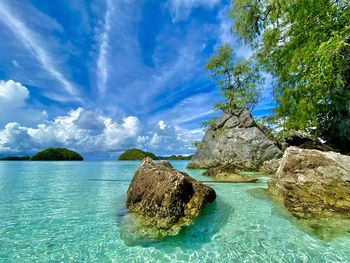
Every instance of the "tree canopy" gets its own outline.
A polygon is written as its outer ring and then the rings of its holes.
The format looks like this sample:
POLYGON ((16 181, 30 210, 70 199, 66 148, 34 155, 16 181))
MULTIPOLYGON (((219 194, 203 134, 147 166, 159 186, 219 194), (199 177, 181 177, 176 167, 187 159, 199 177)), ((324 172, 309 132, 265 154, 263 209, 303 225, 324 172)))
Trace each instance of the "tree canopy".
POLYGON ((348 0, 233 0, 230 15, 234 21, 232 30, 240 35, 242 43, 249 44, 253 49, 256 63, 276 78, 274 85, 274 94, 278 104, 275 117, 283 120, 283 128, 290 129, 307 130, 316 136, 320 136, 333 146, 344 152, 350 152, 350 6, 348 0))
POLYGON ((217 85, 221 90, 223 97, 223 101, 215 104, 214 108, 227 113, 231 113, 238 109, 247 108, 252 110, 258 101, 260 96, 259 84, 261 84, 263 79, 260 75, 257 68, 251 60, 245 60, 241 58, 235 58, 234 52, 232 48, 229 44, 224 44, 216 51, 209 60, 205 68, 210 71, 217 85))
POLYGON ((79 161, 83 160, 83 157, 78 153, 71 150, 69 150, 65 148, 49 148, 44 150, 37 153, 30 158, 30 160, 37 161, 79 161))
POLYGON ((118 160, 141 160, 145 158, 145 157, 149 157, 153 159, 153 160, 157 160, 158 158, 157 156, 152 153, 143 151, 139 149, 133 148, 134 149, 130 149, 122 153, 118 158, 118 160))

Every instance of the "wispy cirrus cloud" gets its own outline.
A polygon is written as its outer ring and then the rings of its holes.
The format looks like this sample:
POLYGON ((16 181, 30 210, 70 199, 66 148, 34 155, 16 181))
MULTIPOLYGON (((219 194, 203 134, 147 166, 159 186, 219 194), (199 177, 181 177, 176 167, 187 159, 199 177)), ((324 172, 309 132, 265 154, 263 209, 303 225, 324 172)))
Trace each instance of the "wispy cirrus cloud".
POLYGON ((111 18, 114 8, 112 3, 111 0, 106 0, 106 14, 105 12, 103 31, 101 34, 100 38, 100 42, 99 53, 97 61, 97 74, 98 88, 100 97, 104 97, 106 90, 106 85, 108 77, 108 65, 107 56, 109 45, 109 35, 111 28, 111 18))
POLYGON ((221 0, 168 0, 168 4, 173 18, 173 22, 186 19, 191 13, 193 9, 199 7, 212 8, 217 5, 220 1, 221 0))
POLYGON ((240 44, 238 40, 238 36, 232 33, 231 29, 233 25, 233 21, 228 15, 229 12, 231 7, 230 5, 226 5, 225 7, 221 9, 218 15, 219 22, 218 35, 219 45, 227 43, 229 44, 233 47, 235 52, 237 56, 242 57, 247 59, 248 58, 252 55, 252 51, 250 47, 248 45, 244 44, 240 44))
POLYGON ((47 49, 44 48, 45 43, 36 32, 32 31, 25 23, 14 14, 13 10, 8 7, 4 2, 0 2, 0 19, 16 36, 41 64, 43 69, 47 71, 50 75, 60 83, 65 90, 67 92, 71 95, 77 96, 78 92, 74 84, 67 79, 61 71, 57 69, 55 65, 54 60, 47 49))

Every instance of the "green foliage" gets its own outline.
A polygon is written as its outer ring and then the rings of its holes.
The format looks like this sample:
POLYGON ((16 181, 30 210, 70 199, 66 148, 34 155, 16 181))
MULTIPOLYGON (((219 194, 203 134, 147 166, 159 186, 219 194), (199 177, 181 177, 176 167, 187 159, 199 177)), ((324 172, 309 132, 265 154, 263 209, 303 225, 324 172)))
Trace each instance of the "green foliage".
POLYGON ((211 128, 211 129, 215 129, 217 125, 217 121, 219 120, 219 117, 214 117, 206 121, 203 121, 201 124, 202 128, 206 129, 211 128))
POLYGON ((227 43, 218 49, 209 60, 205 68, 210 71, 217 85, 220 89, 224 100, 215 104, 214 108, 229 114, 239 109, 246 108, 252 110, 258 101, 260 96, 259 84, 262 84, 263 79, 259 74, 258 68, 255 65, 251 60, 244 60, 241 58, 235 58, 233 50, 227 43))
POLYGON ((121 154, 118 158, 118 160, 141 160, 145 158, 145 157, 149 157, 153 159, 153 160, 157 160, 158 158, 157 156, 152 153, 143 151, 139 149, 137 149, 133 148, 135 149, 130 149, 121 154))
POLYGON ((164 157, 159 157, 161 156, 157 157, 161 160, 191 160, 192 156, 193 155, 172 155, 170 156, 164 157))
POLYGON ((83 160, 83 158, 80 154, 70 150, 63 148, 49 148, 37 153, 30 158, 30 160, 37 161, 41 161, 39 160, 46 161, 78 161, 83 160))
POLYGON ((0 160, 7 161, 21 161, 30 160, 31 157, 29 156, 10 156, 8 157, 0 158, 0 160))
POLYGON ((231 16, 234 20, 233 31, 240 35, 242 42, 248 43, 252 46, 257 63, 276 78, 274 93, 279 105, 276 109, 276 117, 284 119, 283 123, 284 129, 306 130, 325 139, 335 147, 345 152, 350 152, 350 6, 348 0, 234 0, 231 16))

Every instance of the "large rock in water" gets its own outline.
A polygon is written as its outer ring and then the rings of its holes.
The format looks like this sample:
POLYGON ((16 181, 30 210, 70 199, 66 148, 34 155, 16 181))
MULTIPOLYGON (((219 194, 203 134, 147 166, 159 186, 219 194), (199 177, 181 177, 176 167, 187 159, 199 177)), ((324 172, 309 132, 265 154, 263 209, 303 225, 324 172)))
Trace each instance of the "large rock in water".
POLYGON ((267 136, 256 124, 249 110, 242 110, 234 114, 225 114, 219 119, 215 126, 207 130, 203 139, 188 165, 189 168, 203 168, 222 167, 226 170, 227 167, 239 171, 249 170, 258 171, 264 161, 282 157, 282 152, 267 136))
POLYGON ((128 210, 144 217, 147 224, 164 229, 170 229, 175 225, 176 227, 190 224, 195 217, 197 216, 205 205, 214 201, 216 197, 215 191, 211 188, 192 178, 187 174, 174 169, 168 161, 161 161, 158 163, 154 163, 151 158, 147 157, 142 162, 139 168, 136 172, 127 192, 127 206, 128 210))
POLYGON ((335 215, 341 215, 346 217, 350 217, 350 156, 343 155, 333 152, 324 152, 317 150, 302 149, 295 147, 288 147, 285 152, 280 166, 274 178, 268 181, 268 186, 269 192, 280 199, 292 214, 300 218, 325 217, 335 215))

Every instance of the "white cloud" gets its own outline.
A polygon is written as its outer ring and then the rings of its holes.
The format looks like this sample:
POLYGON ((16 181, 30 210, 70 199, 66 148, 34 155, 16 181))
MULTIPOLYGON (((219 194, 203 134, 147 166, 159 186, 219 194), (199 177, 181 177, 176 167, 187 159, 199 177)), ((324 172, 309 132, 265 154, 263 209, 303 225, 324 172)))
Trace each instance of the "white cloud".
POLYGON ((110 23, 112 13, 114 9, 111 0, 106 0, 106 11, 104 19, 104 24, 103 31, 101 34, 100 38, 100 42, 99 53, 97 63, 97 74, 99 94, 102 98, 105 95, 107 79, 108 79, 108 71, 107 54, 109 46, 109 33, 111 29, 111 27, 110 23))
POLYGON ((35 145, 31 138, 28 134, 27 132, 27 128, 21 126, 17 123, 8 123, 3 130, 0 130, 0 152, 21 152, 30 151, 35 145))
POLYGON ((136 141, 140 130, 140 123, 137 117, 130 116, 121 120, 121 122, 117 122, 108 117, 100 115, 82 108, 77 108, 76 110, 72 110, 65 116, 59 116, 54 121, 39 125, 35 128, 28 128, 28 133, 35 142, 42 147, 55 146, 60 146, 69 147, 80 150, 84 152, 103 151, 111 151, 130 146, 128 144, 136 141), (88 123, 80 121, 85 114, 92 117, 88 123))
POLYGON ((37 121, 41 121, 46 117, 47 113, 38 111, 33 109, 28 109, 26 106, 26 101, 29 97, 29 92, 27 88, 20 83, 15 81, 11 80, 6 81, 0 80, 0 128, 4 125, 9 122, 24 122, 27 124, 35 123, 37 121))
POLYGON ((186 129, 176 125, 168 125, 162 129, 159 124, 149 133, 149 136, 140 136, 138 139, 139 142, 144 149, 156 152, 158 154, 177 154, 190 153, 194 151, 195 149, 192 142, 199 140, 203 137, 204 133, 202 129, 186 129))
POLYGON ((221 0, 168 0, 168 5, 174 21, 184 20, 188 18, 188 17, 191 13, 193 9, 200 7, 204 7, 210 9, 217 5, 220 1, 221 0))
POLYGON ((20 68, 21 67, 19 63, 15 60, 12 60, 12 63, 15 68, 20 68))
POLYGON ((34 56, 41 64, 43 69, 47 71, 50 75, 60 83, 69 94, 74 95, 78 94, 76 87, 65 77, 63 73, 58 70, 51 55, 45 47, 45 42, 33 31, 27 27, 23 21, 18 18, 14 13, 4 2, 0 2, 0 19, 18 38, 34 56))
POLYGON ((24 106, 25 105, 25 101, 28 97, 29 96, 29 92, 27 88, 22 85, 21 83, 10 80, 6 81, 0 80, 0 106, 1 112, 3 112, 7 111, 7 109, 11 110, 20 108, 24 106))
POLYGON ((160 120, 158 123, 160 129, 163 130, 167 127, 167 126, 163 120, 160 120))
POLYGON ((157 154, 171 154, 190 153, 194 151, 192 144, 193 141, 200 140, 203 135, 202 129, 189 130, 176 126, 166 125, 160 121, 162 125, 158 125, 142 130, 142 126, 138 118, 134 116, 130 116, 117 121, 109 117, 81 108, 69 111, 67 115, 57 117, 52 121, 47 121, 40 124, 33 128, 20 125, 19 123, 13 122, 7 124, 0 132, 0 151, 2 154, 19 152, 26 153, 30 153, 38 151, 48 147, 65 147, 76 150, 82 153, 113 152, 117 152, 134 147, 153 151, 157 154), (141 133, 146 131, 146 135, 141 133))

